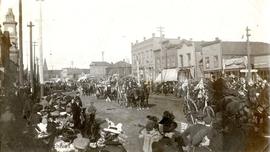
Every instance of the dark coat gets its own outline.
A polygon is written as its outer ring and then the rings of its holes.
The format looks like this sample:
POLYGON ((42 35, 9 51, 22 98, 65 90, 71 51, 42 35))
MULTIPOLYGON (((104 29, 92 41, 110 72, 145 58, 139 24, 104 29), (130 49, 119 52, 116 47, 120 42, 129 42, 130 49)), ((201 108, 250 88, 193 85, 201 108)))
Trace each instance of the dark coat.
POLYGON ((36 113, 32 113, 30 116, 30 124, 32 125, 36 125, 42 121, 42 116, 36 113))
POLYGON ((75 102, 74 103, 73 102, 71 106, 72 110, 74 124, 74 128, 79 128, 81 123, 80 117, 81 113, 81 109, 79 105, 75 102))

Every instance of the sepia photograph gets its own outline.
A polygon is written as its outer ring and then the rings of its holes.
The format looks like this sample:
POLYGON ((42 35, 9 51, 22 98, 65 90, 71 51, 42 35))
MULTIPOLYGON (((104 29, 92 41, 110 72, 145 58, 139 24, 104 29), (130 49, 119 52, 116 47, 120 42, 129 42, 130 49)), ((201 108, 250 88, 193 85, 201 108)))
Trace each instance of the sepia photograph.
POLYGON ((270 152, 270 21, 270 0, 264 0, 0 0, 0 152, 270 152))

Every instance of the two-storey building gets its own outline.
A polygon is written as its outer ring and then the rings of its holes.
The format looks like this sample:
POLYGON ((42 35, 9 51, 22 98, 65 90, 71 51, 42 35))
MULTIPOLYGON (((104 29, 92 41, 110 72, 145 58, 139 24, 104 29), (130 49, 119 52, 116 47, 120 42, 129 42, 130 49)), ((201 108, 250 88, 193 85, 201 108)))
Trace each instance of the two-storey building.
POLYGON ((178 39, 164 39, 161 41, 161 45, 159 49, 154 50, 154 58, 155 64, 154 69, 155 67, 154 75, 155 73, 155 78, 156 82, 161 81, 171 80, 175 81, 175 78, 177 81, 177 69, 178 63, 177 54, 177 50, 181 42, 180 38, 176 38, 178 39))
POLYGON ((154 33, 153 33, 151 38, 148 39, 144 38, 145 39, 141 42, 136 41, 136 43, 132 43, 131 47, 132 63, 132 74, 135 76, 139 76, 141 80, 142 79, 147 80, 152 80, 154 76, 154 66, 155 64, 153 51, 159 49, 161 45, 161 40, 164 39, 160 37, 156 37, 154 33))
MULTIPOLYGON (((214 76, 218 77, 224 73, 230 74, 231 73, 238 76, 243 76, 247 73, 241 73, 240 70, 247 68, 247 42, 243 42, 223 41, 216 39, 215 41, 202 44, 203 67, 203 69, 205 76, 216 75, 214 76)), ((262 70, 266 71, 268 62, 266 55, 270 55, 270 49, 269 44, 261 42, 250 42, 250 59, 251 67, 257 69, 259 74, 260 74, 262 70), (264 66, 260 67, 260 62, 264 62, 264 66)))
POLYGON ((111 64, 107 62, 103 61, 93 61, 95 62, 91 62, 90 67, 90 75, 100 78, 102 78, 106 77, 106 69, 111 66, 111 64))
POLYGON ((182 81, 186 79, 198 79, 202 77, 203 77, 202 73, 202 61, 201 48, 201 44, 205 42, 182 40, 177 50, 178 68, 179 71, 178 72, 179 81, 182 81))

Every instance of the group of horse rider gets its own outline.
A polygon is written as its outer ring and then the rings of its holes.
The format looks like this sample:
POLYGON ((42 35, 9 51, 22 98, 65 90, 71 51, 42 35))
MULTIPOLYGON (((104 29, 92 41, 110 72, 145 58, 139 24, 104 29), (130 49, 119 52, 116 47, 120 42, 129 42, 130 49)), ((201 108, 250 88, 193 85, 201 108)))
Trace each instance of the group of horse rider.
POLYGON ((149 99, 150 89, 150 84, 147 82, 142 81, 138 84, 135 80, 127 80, 120 83, 112 83, 114 82, 104 83, 100 82, 82 83, 80 85, 79 90, 83 96, 95 96, 99 99, 104 99, 108 102, 117 102, 121 107, 132 108, 136 108, 137 110, 141 110, 145 108, 149 108, 148 97, 149 99))

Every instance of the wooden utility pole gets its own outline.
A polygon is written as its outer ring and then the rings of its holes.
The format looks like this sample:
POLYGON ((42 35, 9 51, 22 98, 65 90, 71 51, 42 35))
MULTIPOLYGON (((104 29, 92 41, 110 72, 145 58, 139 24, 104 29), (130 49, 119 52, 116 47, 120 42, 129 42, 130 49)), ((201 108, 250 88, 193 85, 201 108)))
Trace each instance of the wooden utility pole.
POLYGON ((160 39, 163 35, 164 30, 163 32, 164 28, 165 27, 160 26, 161 27, 157 27, 157 28, 160 33, 160 39))
POLYGON ((40 55, 39 62, 40 60, 39 65, 39 72, 40 88, 40 96, 43 97, 44 93, 44 82, 43 67, 43 41, 42 26, 42 2, 45 0, 36 0, 39 2, 40 8, 40 12, 39 16, 40 14, 39 25, 39 47, 40 55))
POLYGON ((137 79, 139 85, 140 83, 140 77, 139 64, 139 56, 137 56, 136 61, 137 75, 137 79))
POLYGON ((33 60, 34 64, 33 62, 34 68, 34 73, 36 79, 36 54, 35 50, 37 49, 35 49, 37 45, 37 42, 33 42, 34 53, 33 54, 33 60))
POLYGON ((249 36, 250 38, 251 34, 249 34, 250 29, 247 27, 246 28, 246 32, 247 44, 246 48, 247 46, 247 66, 248 70, 247 77, 247 81, 248 83, 251 79, 251 64, 250 53, 250 49, 249 36))
POLYGON ((23 73, 24 68, 23 63, 23 39, 22 24, 22 0, 19 0, 19 82, 21 86, 22 86, 24 82, 23 83, 23 79, 24 71, 23 73))
POLYGON ((34 49, 33 56, 33 60, 34 64, 33 62, 34 71, 33 69, 34 73, 33 71, 34 79, 33 77, 34 81, 34 87, 35 97, 37 97, 37 93, 36 95, 37 91, 38 82, 37 78, 37 74, 36 59, 36 52, 35 52, 37 44, 36 46, 36 43, 38 42, 33 42, 33 44, 32 44, 34 49))
POLYGON ((157 27, 158 30, 160 34, 160 43, 159 41, 160 45, 160 63, 161 77, 161 82, 163 82, 163 74, 162 74, 164 67, 162 66, 163 58, 162 60, 163 52, 162 45, 163 35, 163 31, 164 27, 160 26, 161 27, 157 27))
POLYGON ((33 54, 32 47, 33 47, 32 43, 33 45, 32 40, 32 29, 34 26, 32 23, 31 21, 29 25, 26 25, 29 27, 30 31, 29 35, 30 33, 30 78, 31 88, 31 92, 34 93, 34 86, 33 71, 33 54))

